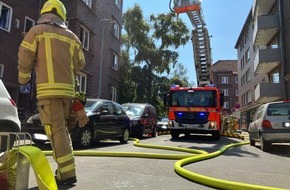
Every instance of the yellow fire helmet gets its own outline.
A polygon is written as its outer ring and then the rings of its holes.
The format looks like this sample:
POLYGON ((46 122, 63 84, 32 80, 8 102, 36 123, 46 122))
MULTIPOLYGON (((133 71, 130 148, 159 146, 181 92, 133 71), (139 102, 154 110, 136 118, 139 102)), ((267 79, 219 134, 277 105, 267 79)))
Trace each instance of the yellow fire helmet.
POLYGON ((66 21, 66 9, 64 5, 61 1, 57 0, 48 0, 43 6, 43 8, 41 10, 41 15, 45 13, 50 13, 57 14, 61 19, 62 17, 63 21, 66 21), (52 10, 55 9, 55 11, 52 10))

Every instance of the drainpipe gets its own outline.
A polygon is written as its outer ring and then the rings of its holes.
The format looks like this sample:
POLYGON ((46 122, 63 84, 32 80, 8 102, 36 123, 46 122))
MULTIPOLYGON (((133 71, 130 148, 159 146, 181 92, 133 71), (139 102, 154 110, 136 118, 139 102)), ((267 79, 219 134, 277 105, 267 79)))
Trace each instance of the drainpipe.
POLYGON ((282 98, 283 100, 287 100, 288 99, 287 90, 287 79, 285 78, 286 74, 286 69, 285 56, 284 37, 284 29, 283 12, 283 0, 279 0, 279 15, 280 33, 280 46, 281 54, 280 52, 281 64, 281 74, 282 76, 280 77, 281 81, 282 89, 282 98))

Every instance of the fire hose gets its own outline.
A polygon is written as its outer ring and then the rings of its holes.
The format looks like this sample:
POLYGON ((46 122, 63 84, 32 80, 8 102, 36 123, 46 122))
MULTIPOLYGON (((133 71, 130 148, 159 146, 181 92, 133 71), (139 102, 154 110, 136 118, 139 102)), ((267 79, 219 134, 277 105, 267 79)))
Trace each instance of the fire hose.
MULTIPOLYGON (((181 176, 195 182, 211 187, 218 189, 222 189, 261 190, 283 190, 279 188, 263 186, 225 180, 204 176, 182 168, 184 166, 196 162, 209 159, 216 157, 220 155, 230 148, 237 146, 245 145, 250 142, 242 142, 230 144, 223 147, 219 150, 211 153, 201 150, 169 146, 165 146, 148 144, 141 144, 139 139, 134 139, 134 146, 145 148, 161 149, 175 151, 184 152, 188 154, 158 154, 154 153, 134 152, 118 152, 96 151, 74 151, 74 156, 86 156, 119 157, 149 158, 154 159, 165 159, 178 160, 174 166, 175 171, 181 176)), ((42 151, 35 147, 31 146, 24 146, 12 150, 9 154, 11 160, 15 159, 15 151, 18 150, 20 153, 25 155, 30 162, 35 174, 39 188, 39 189, 43 190, 44 189, 57 190, 57 186, 55 180, 51 167, 48 161, 45 156, 51 156, 53 151, 42 151)), ((1 173, 1 166, 0 171, 1 173)))

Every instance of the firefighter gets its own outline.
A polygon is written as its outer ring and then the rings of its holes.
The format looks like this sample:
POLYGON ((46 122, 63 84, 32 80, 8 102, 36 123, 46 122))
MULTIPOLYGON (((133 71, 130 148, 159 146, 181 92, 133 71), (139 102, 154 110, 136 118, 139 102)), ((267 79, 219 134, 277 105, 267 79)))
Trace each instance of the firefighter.
POLYGON ((77 36, 71 31, 67 27, 65 23, 66 19, 66 9, 61 1, 57 0, 48 0, 43 6, 36 26, 32 27, 29 32, 25 35, 23 40, 19 48, 18 57, 18 80, 20 84, 20 91, 29 85, 32 69, 34 69, 36 76, 36 97, 38 101, 38 109, 40 114, 40 118, 45 130, 46 134, 50 140, 53 151, 53 157, 57 164, 56 176, 57 182, 66 185, 72 185, 77 182, 74 158, 71 141, 67 127, 72 107, 77 107, 77 117, 79 127, 83 127, 88 121, 82 105, 76 106, 71 105, 75 95, 76 83, 76 73, 86 65, 81 43, 77 36))

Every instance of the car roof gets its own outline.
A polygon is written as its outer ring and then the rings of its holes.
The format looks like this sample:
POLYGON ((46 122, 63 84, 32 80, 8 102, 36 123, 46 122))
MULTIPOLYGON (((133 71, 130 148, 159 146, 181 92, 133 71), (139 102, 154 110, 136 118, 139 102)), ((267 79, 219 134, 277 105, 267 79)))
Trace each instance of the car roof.
POLYGON ((151 104, 147 103, 123 103, 125 104, 121 104, 125 106, 126 105, 130 105, 143 106, 152 106, 153 107, 151 104))

